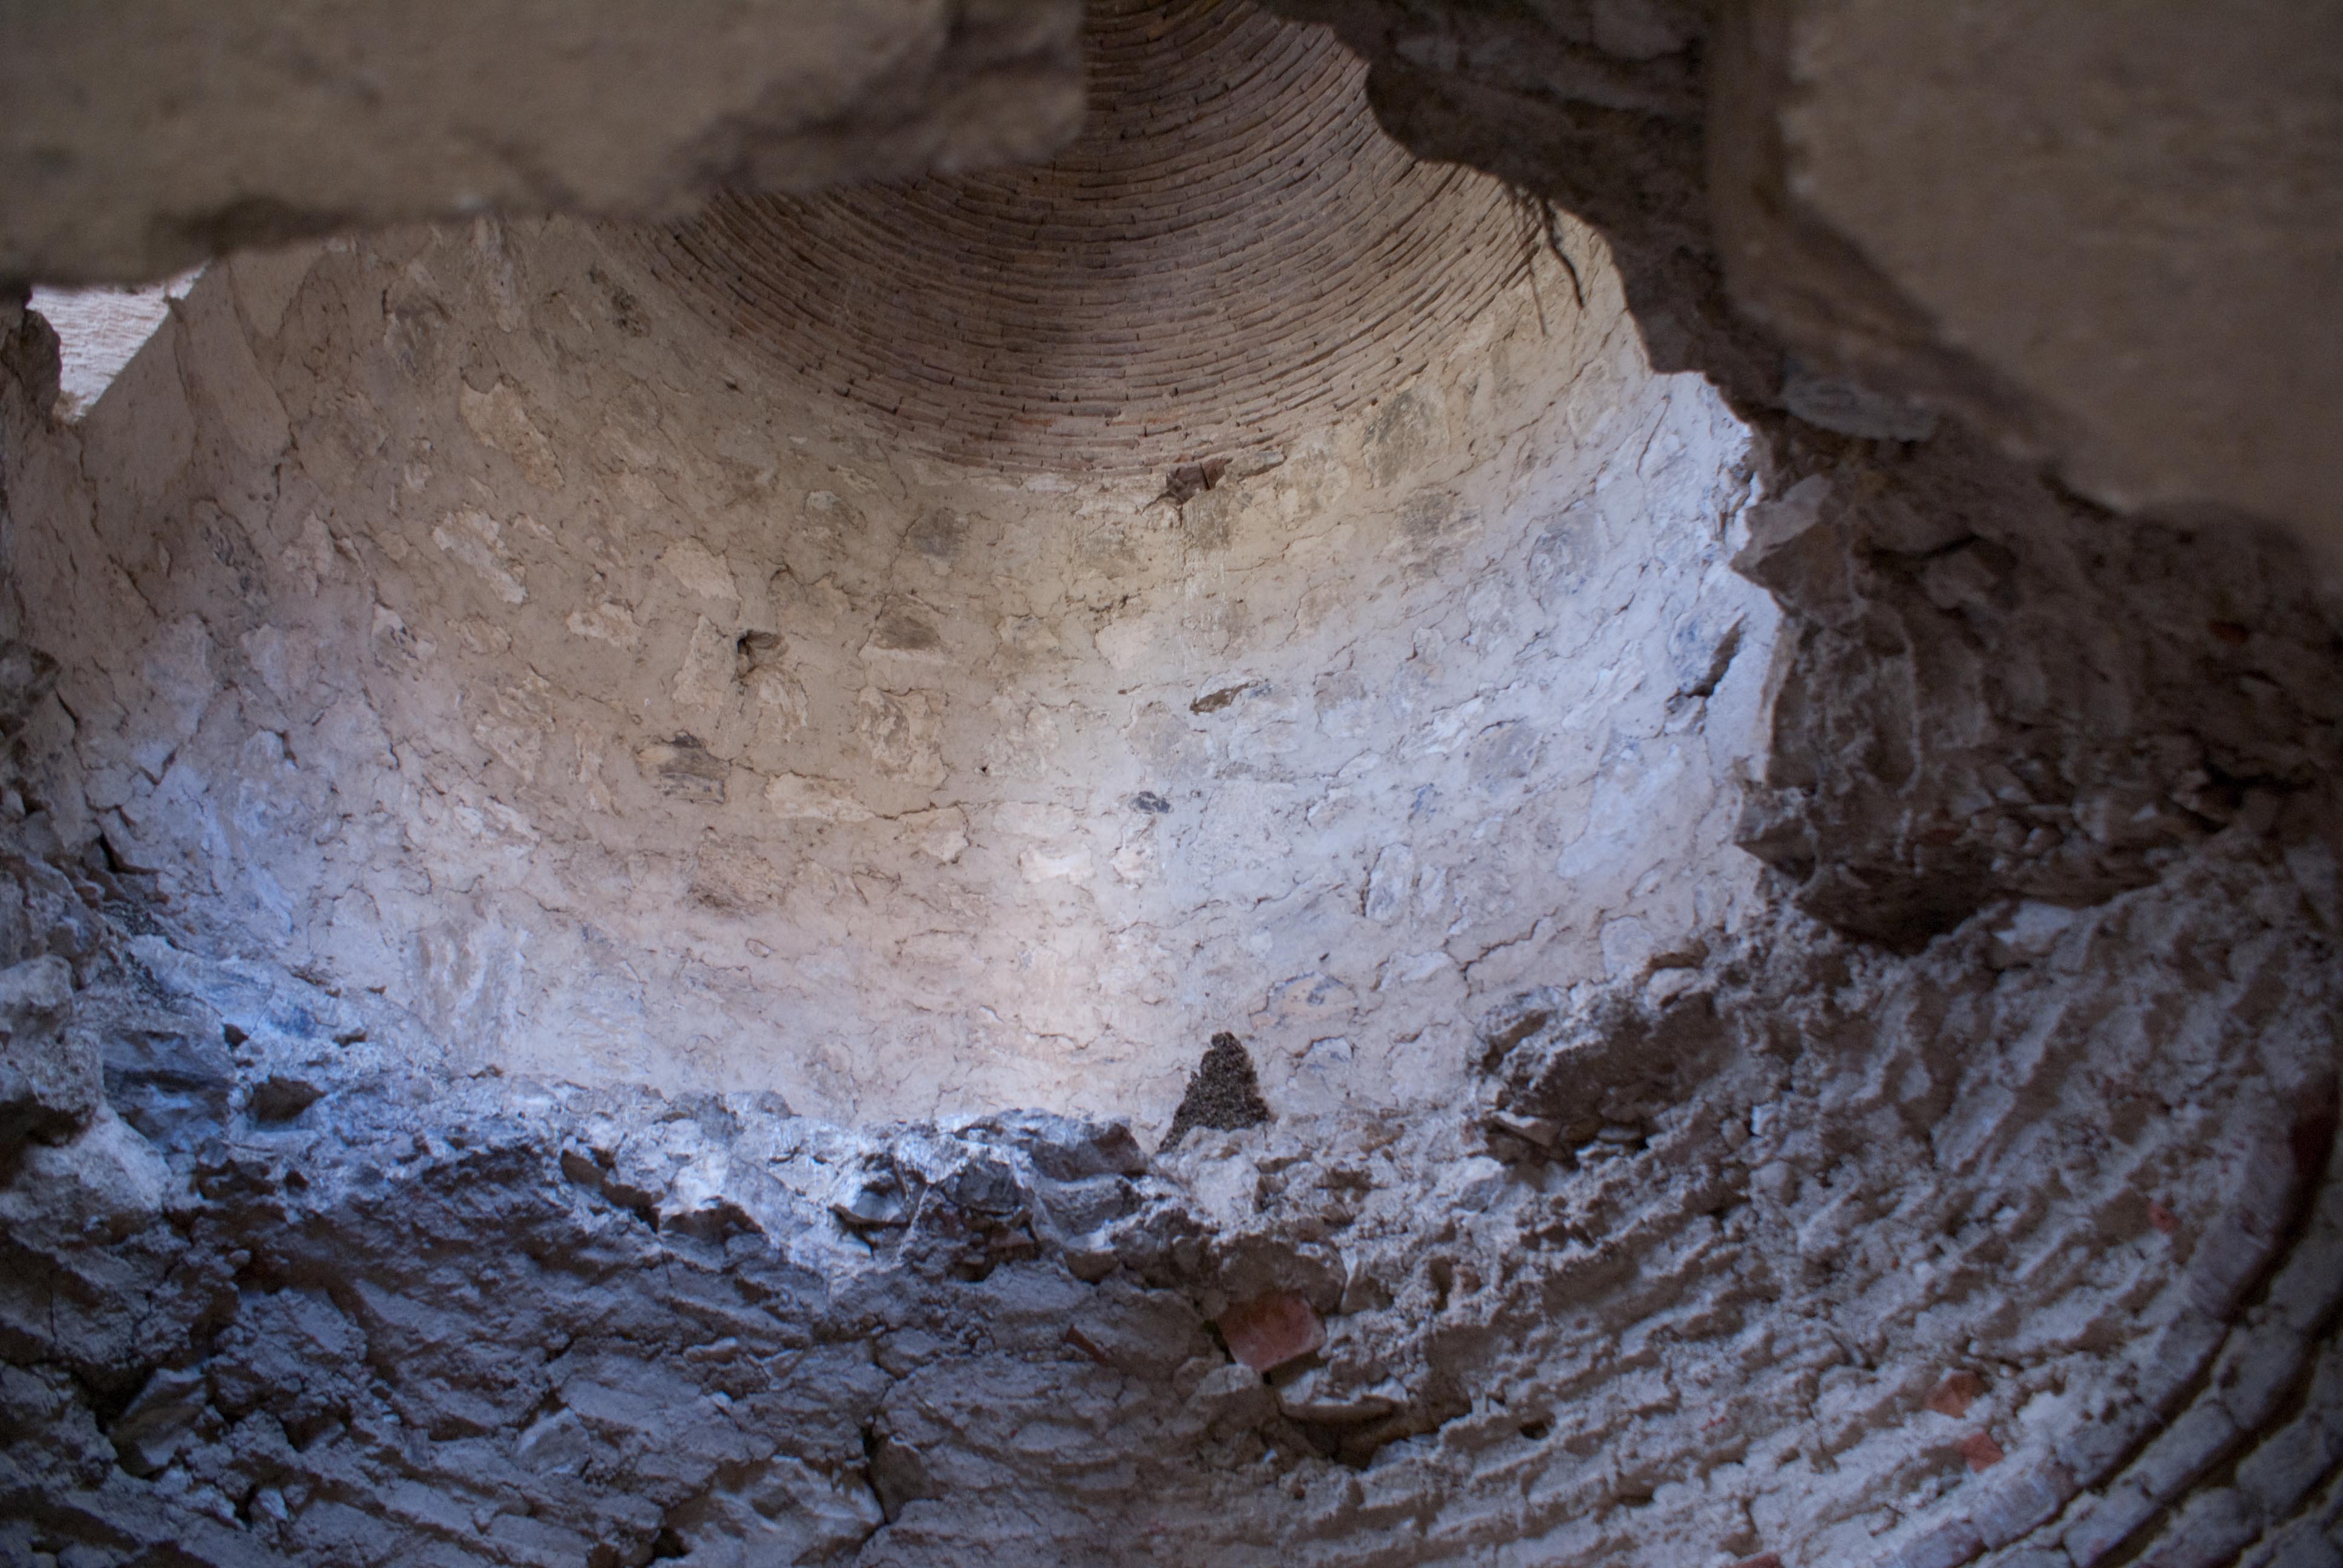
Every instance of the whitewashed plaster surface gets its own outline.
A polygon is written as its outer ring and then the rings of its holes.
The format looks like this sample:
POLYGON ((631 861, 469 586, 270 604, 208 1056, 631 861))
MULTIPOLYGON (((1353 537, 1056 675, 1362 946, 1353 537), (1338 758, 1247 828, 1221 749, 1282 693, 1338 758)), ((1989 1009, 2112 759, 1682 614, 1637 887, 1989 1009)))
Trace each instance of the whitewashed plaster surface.
POLYGON ((48 494, 16 511, 23 635, 58 657, 82 782, 54 780, 58 818, 93 817, 119 861, 164 870, 179 919, 406 1007, 473 1061, 591 1081, 779 1090, 803 1110, 868 1119, 1025 1103, 1163 1120, 1212 1030, 1245 1037, 1281 1109, 1443 1097, 1462 1082, 1471 1020, 1522 987, 1634 976, 1737 911, 1755 864, 1730 847, 1733 768, 1755 739, 1775 612, 1724 563, 1748 489, 1740 427, 1695 377, 1652 376, 1605 267, 1578 313, 1553 261, 1493 303, 1443 364, 1391 387, 1367 418, 1281 452, 1226 452, 1228 476, 1179 506, 1161 477, 1017 480, 908 457, 752 362, 634 271, 628 247, 568 222, 407 233, 216 266, 78 428, 15 477, 48 494))

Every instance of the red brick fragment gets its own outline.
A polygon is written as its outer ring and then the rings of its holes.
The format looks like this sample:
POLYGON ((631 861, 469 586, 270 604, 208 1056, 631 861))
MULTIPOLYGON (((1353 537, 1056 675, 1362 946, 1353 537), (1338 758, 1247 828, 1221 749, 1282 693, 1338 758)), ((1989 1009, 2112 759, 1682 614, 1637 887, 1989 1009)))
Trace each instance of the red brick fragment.
POLYGON ((1956 1446, 1972 1472, 1981 1473, 1998 1463, 2005 1456, 2003 1451, 1988 1433, 1981 1432, 1962 1439, 1956 1446))
POLYGON ((2217 619, 2208 621, 2207 628, 2215 638, 2232 646, 2241 646, 2249 640, 2250 633, 2247 628, 2231 621, 2217 619))
POLYGON ((1232 1306, 1222 1314, 1217 1324, 1232 1354, 1245 1365, 1262 1372, 1319 1350, 1326 1342, 1325 1331, 1316 1312, 1303 1298, 1291 1292, 1273 1292, 1232 1306))
POLYGON ((1956 1419, 1966 1415, 1971 1405, 1983 1392, 1983 1383, 1975 1372, 1964 1371, 1948 1375, 1926 1399, 1927 1409, 1956 1419))
POLYGON ((1106 1352, 1077 1327, 1069 1324, 1064 1332, 1063 1342, 1101 1365, 1111 1368, 1113 1363, 1106 1352))
POLYGON ((1783 1561, 1777 1553, 1767 1552, 1757 1555, 1745 1558, 1735 1564, 1734 1568, 1784 1568, 1783 1561))
POLYGON ((2158 1231, 2168 1236, 2177 1232, 2180 1223, 2177 1215, 2159 1201, 2151 1198, 2147 1203, 2147 1215, 2150 1224, 2158 1231))

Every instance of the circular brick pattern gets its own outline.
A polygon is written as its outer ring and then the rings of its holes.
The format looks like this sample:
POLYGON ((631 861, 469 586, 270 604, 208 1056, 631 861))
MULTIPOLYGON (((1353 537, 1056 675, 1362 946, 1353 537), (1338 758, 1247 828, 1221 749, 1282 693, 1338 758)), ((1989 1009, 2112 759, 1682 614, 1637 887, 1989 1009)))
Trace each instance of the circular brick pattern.
POLYGON ((1530 236, 1503 184, 1475 172, 1417 162, 1378 129, 1365 102, 1363 66, 1322 29, 1283 24, 1237 0, 1180 0, 1168 7, 1108 0, 1092 5, 1087 35, 1092 108, 1082 137, 1051 165, 848 189, 806 197, 730 194, 696 220, 650 236, 655 269, 704 315, 783 369, 875 412, 895 439, 937 456, 1015 469, 1141 470, 1286 441, 1388 392, 1430 363, 1489 300, 1523 276, 1530 236))

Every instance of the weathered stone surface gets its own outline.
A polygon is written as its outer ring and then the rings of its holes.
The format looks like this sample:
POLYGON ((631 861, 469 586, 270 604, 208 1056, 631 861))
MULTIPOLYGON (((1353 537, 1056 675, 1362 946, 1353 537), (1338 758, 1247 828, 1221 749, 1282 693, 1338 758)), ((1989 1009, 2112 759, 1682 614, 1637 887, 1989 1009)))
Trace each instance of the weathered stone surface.
POLYGON ((2019 447, 2054 456, 2073 487, 2119 511, 2288 523, 2343 552, 2330 499, 2338 468, 2331 421, 2343 402, 2343 327, 2319 305, 2343 284, 2343 9, 2267 0, 2210 11, 2160 6, 2119 27, 2085 12, 1982 0, 1915 9, 1865 0, 1793 0, 1725 7, 1714 41, 1719 72, 1709 126, 1711 211, 1734 298, 1782 340, 1874 387, 1925 397, 2019 447))
POLYGON ((1055 1181, 1074 1182, 1100 1177, 1141 1175, 1148 1170, 1148 1160, 1125 1121, 1099 1122, 1030 1111, 1011 1111, 978 1119, 959 1129, 961 1137, 1007 1142, 1023 1152, 1040 1174, 1055 1181))
MULTIPOLYGON (((2308 895, 2333 820, 2315 774, 2284 805, 2179 839, 2149 879, 2069 909, 1996 901, 1905 959, 1783 914, 1659 943, 1607 986, 1532 990, 1489 1017, 1467 1067, 1474 1104, 1285 1116, 1146 1165, 1125 1128, 1033 1111, 867 1131, 798 1118, 771 1095, 676 1097, 450 1070, 447 1047, 385 997, 335 997, 264 960, 206 957, 110 868, 77 863, 35 814, 0 824, 17 880, 5 936, 40 1027, 91 1039, 124 1109, 35 1157, 1 1194, 0 1386, 10 1412, 0 1499, 10 1551, 109 1563, 162 1548, 222 1562, 517 1562, 848 1554, 889 1562, 1076 1563, 1142 1530, 1190 1559, 1237 1561, 1262 1545, 1332 1563, 1391 1556, 1376 1512, 1400 1496, 1434 1521, 1412 1561, 1505 1542, 1550 1554, 1613 1531, 1624 1561, 1671 1565, 1729 1540, 1792 1560, 1932 1562, 2039 1529, 2081 1543, 2113 1515, 2071 1498, 2130 1452, 2148 1489, 2113 1533, 2217 1543, 2293 1506, 2263 1463, 2238 1467, 2254 1490, 2190 1491, 2250 1438, 2226 1406, 2299 1376, 2314 1340, 2222 1322, 2254 1283, 2331 1336, 2332 1311, 2302 1293, 2338 1190, 2317 1096, 2331 1093, 2336 954, 2308 895), (1266 1294, 1325 1323, 1312 1362, 1269 1386, 1204 1338, 1266 1294), (1587 1483, 1580 1452, 1634 1452, 1654 1475, 1705 1470, 1707 1489, 1587 1483), (2208 1401, 2145 1443, 2165 1400, 2208 1401), (1507 1165, 1477 1156, 1493 1123, 1513 1142, 1507 1165), (1916 1512, 1905 1477, 1945 1488, 1916 1512)), ((2186 707, 2218 663, 2179 664, 2136 699, 2159 719, 2186 707)), ((2014 614, 1999 645, 2013 659, 2075 635, 2073 599, 2062 622, 2014 614)), ((1775 745, 1813 746, 1819 709, 1776 708, 1775 745)), ((2265 625, 2284 590, 2248 577, 2230 608, 2265 625)), ((1813 534, 1758 516, 1752 529, 1785 549, 1813 534)))
MULTIPOLYGON (((1348 425, 1109 481, 932 465, 853 408, 780 393, 599 235, 563 223, 404 235, 216 266, 76 432, 53 426, 55 346, 13 298, 1 302, 0 949, 16 1107, 46 1121, 0 1180, 0 1557, 34 1563, 1992 1563, 2314 1562, 2334 1518, 2338 1373, 2337 619, 2284 540, 2123 523, 2019 471, 1953 421, 1907 438, 1894 400, 1752 354, 1755 447, 1706 392, 1649 377, 1603 255, 1558 218, 1560 240, 1453 352, 1348 425), (1267 1110, 1142 1155, 1221 1021, 1242 1020, 1267 1110)), ((1685 147, 1704 14, 1624 1, 1417 26, 1393 51, 1429 74, 1576 71, 1553 122, 1685 147), (1535 24, 1570 46, 1507 55, 1504 29, 1535 24)), ((1676 298, 1686 352, 1765 345, 1719 311, 1714 279, 1676 298)), ((1683 190, 1591 166, 1582 177, 1659 236, 1683 190)), ((1696 283, 1712 256, 1659 246, 1630 265, 1696 283)))
POLYGON ((1245 1040, 1272 1111, 1454 1090, 1477 1013, 1526 984, 1572 984, 1655 964, 1750 890, 1755 864, 1724 856, 1738 770, 1757 742, 1775 610, 1725 565, 1726 519, 1752 500, 1739 431, 1707 389, 1648 375, 1600 258, 1584 258, 1583 312, 1551 256, 1513 279, 1441 361, 1271 463, 1242 447, 1209 491, 1223 508, 1207 543, 1152 471, 1046 482, 921 458, 845 404, 766 373, 640 268, 636 237, 558 224, 478 226, 216 265, 78 425, 24 434, 15 574, 66 678, 41 716, 38 794, 100 826, 116 855, 234 949, 388 990, 483 1064, 681 1090, 769 1087, 813 1115, 962 1119, 1019 1103, 1129 1122, 1149 1148, 1161 1141, 1203 1041, 1226 1030, 1245 1040))
POLYGON ((1433 7, 1381 0, 1273 0, 1273 9, 1332 25, 1369 62, 1377 115, 1413 151, 1493 171, 1585 221, 1608 240, 1654 364, 1709 374, 1745 416, 1803 412, 1826 429, 1906 440, 1926 433, 1895 406, 1916 397, 2056 467, 2069 487, 2107 507, 2220 526, 2237 518, 2286 526, 2336 554, 2334 410, 2343 404, 2343 349, 2328 300, 2343 282, 2343 126, 2331 109, 2343 87, 2343 13, 2269 0, 2218 13, 2168 6, 2126 27, 2090 13, 1984 0, 1926 8, 1864 0, 1584 0, 1532 7, 1433 7), (1817 399, 1815 378, 1845 387, 1817 399))
POLYGON ((1920 943, 1996 897, 2037 900, 2011 925, 2011 962, 2025 961, 2026 930, 2055 933, 2059 911, 2150 880, 2178 848, 2246 819, 2266 819, 2338 766, 2332 688, 2321 674, 2336 634, 2314 598, 2235 621, 2221 606, 2287 602, 2298 559, 2235 528, 2200 531, 2130 527, 2008 473, 1950 431, 1914 453, 1886 460, 1855 456, 1751 511, 1735 568, 1772 591, 1794 627, 1772 702, 1776 740, 1745 806, 1735 841, 1802 881, 1801 905, 1837 925, 1889 942, 1920 943))
MULTIPOLYGON (((1924 1562, 2061 1522, 2098 1424, 2189 1389, 2216 1402, 2243 1386, 2177 1350, 2201 1322, 2185 1255, 2123 1201, 2146 1167, 2210 1214, 2266 1208, 2242 1151, 2287 1139, 2332 1050, 2333 950, 2266 900, 2277 858, 2236 829, 2078 917, 2026 965, 1994 966, 1995 920, 1973 919, 1916 959, 1890 959, 1792 919, 1715 940, 1674 996, 1633 982, 1492 1020, 1481 1093, 1502 1099, 1528 1062, 1571 1061, 1598 1119, 1639 1114, 1605 1093, 1647 1095, 1635 1139, 1594 1139, 1462 1213, 1444 1201, 1483 1120, 1472 1106, 1395 1120, 1290 1119, 1141 1173, 1066 1152, 1117 1141, 1034 1115, 863 1132, 808 1121, 753 1095, 686 1099, 415 1069, 438 1049, 379 1000, 359 1004, 369 1034, 317 1069, 327 1090, 293 1130, 235 1109, 166 1157, 108 1111, 96 1125, 152 1173, 135 1205, 30 1222, 27 1206, 89 1188, 29 1167, 1 1194, 0 1381, 13 1423, 0 1452, 0 1513, 11 1548, 123 1562, 165 1540, 225 1562, 512 1562, 660 1550, 710 1563, 871 1552, 901 1562, 1092 1561, 1096 1540, 1139 1528, 1213 1562, 1269 1540, 1336 1562, 1388 1560, 1389 1538, 1290 1504, 1363 1473, 1436 1511, 1425 1563, 1472 1539, 1560 1548, 1584 1528, 1622 1529, 1623 1561, 1663 1565, 1745 1528, 1796 1559, 1924 1562), (1331 1262, 1342 1303, 1274 1389, 1203 1339, 1209 1312, 1236 1352, 1264 1258, 1331 1262), (1060 1270, 1050 1211, 1062 1191, 1127 1182, 1131 1206, 1095 1226, 1108 1267, 1089 1284, 1060 1270), (1633 1448, 1654 1466, 1707 1466, 1710 1489, 1646 1498, 1584 1488, 1575 1450, 1633 1448), (908 1199, 903 1223, 874 1229, 832 1217, 837 1175, 885 1168, 908 1199), (1694 996, 1716 1043, 1642 1090, 1628 1072, 1694 996), (1981 1473, 1916 1515, 1891 1480, 1945 1462, 1981 1473), (2205 971, 2141 966, 2145 944, 2184 930, 2205 971), (2196 1109, 2143 1112, 2124 1085, 2186 1081, 2196 1109), (1252 1197, 1223 1218, 1207 1191, 1235 1165, 1252 1197), (1991 1363, 1994 1382, 1935 1376, 1954 1357, 1991 1363)), ((316 1016, 339 1004, 287 974, 227 967, 147 936, 69 996, 72 1017, 107 1029, 166 998, 177 1014, 316 1016)), ((2189 1493, 2238 1429, 2183 1420, 2215 1434, 2177 1470, 2159 1443, 2144 1451, 2160 1516, 2192 1541, 2233 1538, 2246 1503, 2189 1493)), ((2325 1233, 2287 1215, 2337 1204, 2331 1153, 2318 1185, 2285 1197, 2250 1268, 2291 1276, 2286 1238, 2325 1233)), ((2314 1353, 2298 1336, 2247 1353, 2297 1359, 2314 1353)), ((1320 1321, 1302 1295, 1270 1295, 1282 1312, 1320 1321)))
POLYGON ((1927 1408, 1941 1414, 1956 1419, 1964 1416, 1983 1391, 1983 1384, 1975 1372, 1960 1372, 1946 1377, 1928 1396, 1927 1408))
POLYGON ((421 219, 559 211, 665 217, 685 212, 718 186, 791 190, 1041 156, 1075 132, 1082 111, 1078 5, 1051 0, 969 5, 897 0, 710 1, 659 11, 600 0, 555 6, 430 0, 388 9, 187 0, 165 5, 12 5, 0 15, 0 186, 11 194, 0 226, 0 277, 52 282, 149 281, 232 249, 421 219))
POLYGON ((96 1050, 87 1037, 65 1034, 62 1027, 72 995, 73 969, 61 958, 45 955, 0 972, 0 1169, 11 1168, 22 1155, 25 1142, 61 1143, 89 1123, 103 1103, 103 1082, 96 1050))

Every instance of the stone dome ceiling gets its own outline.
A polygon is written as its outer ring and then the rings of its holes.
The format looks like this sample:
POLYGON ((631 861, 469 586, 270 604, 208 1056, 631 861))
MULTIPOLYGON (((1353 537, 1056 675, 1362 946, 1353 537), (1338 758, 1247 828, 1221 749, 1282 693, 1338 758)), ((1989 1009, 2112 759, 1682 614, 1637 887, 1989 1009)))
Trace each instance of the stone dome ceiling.
MULTIPOLYGON (((1981 254, 1961 193, 1997 196, 2035 271, 2120 296, 2134 182, 2042 180, 2027 114, 2000 114, 2005 152, 1958 164, 1918 156, 1985 75, 2142 103, 2091 156, 2154 163, 2187 85, 2085 22, 1978 30, 1973 7, 1784 6, 1763 63, 1731 7, 1671 0, 1348 0, 1322 7, 1376 65, 1381 123, 1518 178, 1538 205, 1397 156, 1367 123, 1345 58, 1235 4, 1134 10, 1094 9, 1091 139, 1044 171, 729 205, 678 231, 674 206, 532 220, 460 186, 462 222, 403 226, 216 258, 71 423, 79 318, 0 288, 0 1563, 47 1568, 641 1568, 1599 1563, 1605 1568, 2343 1568, 2343 611, 2307 551, 2226 515, 2112 518, 2049 468, 1957 415, 1932 419, 1721 292, 1765 245, 1810 332, 1901 331, 1962 296, 1914 288, 1981 254), (1930 215, 1915 267, 1845 205, 1871 173, 1930 215)), ((1079 121, 1081 0, 734 0, 779 45, 715 49, 736 77, 833 55, 853 118, 781 76, 748 123, 709 79, 674 96, 618 0, 572 0, 536 48, 485 48, 521 0, 471 0, 429 43, 513 84, 440 129, 549 192, 594 146, 515 106, 626 93, 777 153, 865 159, 906 125, 953 171, 998 156, 946 133, 989 102, 1079 121)), ((266 25, 295 85, 377 29, 259 0, 152 0, 196 36, 266 25)), ((322 134, 252 94, 246 140, 364 174, 395 136, 322 134)), ((43 16, 41 30, 186 78, 171 28, 43 16)), ((2183 389, 2307 385, 2241 328, 2183 389)), ((93 160, 85 244, 145 223, 153 186, 93 160)), ((2082 317, 2059 346, 2153 379, 2155 342, 2082 317)), ((186 135, 213 192, 262 193, 227 141, 186 135)), ((87 82, 0 28, 0 80, 87 82)), ((2173 276, 2217 255, 2167 229, 2139 251, 2173 276)), ((618 103, 592 129, 656 161, 618 103)), ((695 156, 698 176, 756 185, 743 158, 695 156)), ((2264 68, 2263 119, 2309 100, 2264 68)), ((2305 55, 2295 25, 2228 35, 2305 55)), ((2046 297, 2005 287, 2013 337, 2046 297)), ((2130 403, 2126 440, 2171 438, 2130 403)))
POLYGON ((694 221, 654 236, 655 268, 705 316, 780 367, 880 415, 892 436, 929 454, 1014 469, 1132 471, 1192 460, 1219 449, 1274 445, 1374 400, 1433 360, 1494 296, 1523 276, 1526 231, 1504 184, 1473 171, 1417 162, 1378 128, 1366 104, 1363 66, 1325 30, 1283 23, 1238 0, 1185 0, 1170 7, 1103 0, 1088 15, 1091 111, 1081 138, 1048 165, 848 188, 812 196, 727 195, 694 221))

